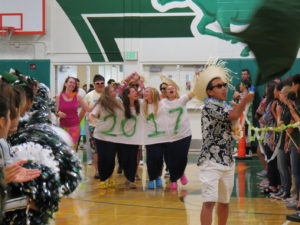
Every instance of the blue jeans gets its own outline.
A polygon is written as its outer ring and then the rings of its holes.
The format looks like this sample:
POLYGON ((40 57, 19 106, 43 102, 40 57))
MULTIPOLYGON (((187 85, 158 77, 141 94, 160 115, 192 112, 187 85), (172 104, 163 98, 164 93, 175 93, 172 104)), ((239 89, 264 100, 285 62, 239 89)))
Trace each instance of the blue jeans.
POLYGON ((291 153, 291 166, 292 176, 294 177, 295 183, 297 189, 297 193, 299 193, 300 185, 300 155, 297 151, 297 149, 293 144, 290 149, 291 153))
POLYGON ((87 118, 84 118, 85 120, 84 129, 86 137, 86 147, 87 161, 91 161, 93 158, 93 150, 91 149, 90 140, 89 142, 90 138, 89 124, 88 121, 86 119, 87 118))

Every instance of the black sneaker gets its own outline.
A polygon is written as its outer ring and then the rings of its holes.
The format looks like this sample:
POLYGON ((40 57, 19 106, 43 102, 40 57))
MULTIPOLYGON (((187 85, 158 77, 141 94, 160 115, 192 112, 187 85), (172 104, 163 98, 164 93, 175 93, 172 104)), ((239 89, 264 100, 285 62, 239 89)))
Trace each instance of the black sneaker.
POLYGON ((288 193, 284 192, 284 194, 280 196, 279 195, 279 199, 284 201, 285 200, 291 197, 290 193, 288 193))
POLYGON ((296 213, 294 214, 290 214, 286 216, 286 219, 290 221, 296 222, 300 222, 300 211, 296 211, 296 213))

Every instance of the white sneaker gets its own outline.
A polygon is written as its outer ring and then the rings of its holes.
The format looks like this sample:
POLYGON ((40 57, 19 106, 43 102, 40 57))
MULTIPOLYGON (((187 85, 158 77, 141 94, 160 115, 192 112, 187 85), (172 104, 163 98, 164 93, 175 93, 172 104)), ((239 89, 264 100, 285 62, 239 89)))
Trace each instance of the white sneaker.
POLYGON ((93 161, 92 160, 88 160, 87 163, 88 165, 92 165, 93 163, 93 161))
POLYGON ((140 160, 139 165, 143 165, 143 160, 140 160))

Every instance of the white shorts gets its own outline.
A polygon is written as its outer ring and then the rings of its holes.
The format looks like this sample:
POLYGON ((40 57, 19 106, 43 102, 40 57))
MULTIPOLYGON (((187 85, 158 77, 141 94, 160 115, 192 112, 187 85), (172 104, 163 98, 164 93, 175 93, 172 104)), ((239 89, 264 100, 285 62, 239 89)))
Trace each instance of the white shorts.
POLYGON ((201 185, 201 193, 203 202, 212 202, 229 203, 234 184, 234 177, 235 165, 230 166, 230 167, 215 163, 214 162, 206 161, 199 167, 200 171, 199 172, 199 177, 201 185))

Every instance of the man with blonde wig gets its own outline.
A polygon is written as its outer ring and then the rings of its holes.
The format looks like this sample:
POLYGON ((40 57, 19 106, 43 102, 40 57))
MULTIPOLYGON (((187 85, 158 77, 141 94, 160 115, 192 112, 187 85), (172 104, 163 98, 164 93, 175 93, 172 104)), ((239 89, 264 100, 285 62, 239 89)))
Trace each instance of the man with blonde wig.
POLYGON ((205 104, 201 116, 203 143, 198 161, 198 165, 200 170, 199 174, 203 204, 200 219, 202 225, 212 225, 212 220, 213 208, 217 202, 218 225, 224 225, 227 223, 230 198, 234 182, 234 171, 235 165, 232 153, 233 149, 233 143, 232 122, 238 119, 245 109, 246 105, 253 99, 253 94, 246 95, 242 101, 233 108, 226 103, 227 95, 227 82, 230 82, 229 75, 230 71, 225 66, 225 62, 214 60, 207 64, 205 68, 195 80, 194 92, 198 100, 202 100, 205 104))

